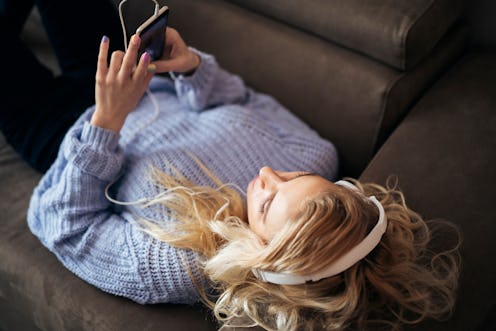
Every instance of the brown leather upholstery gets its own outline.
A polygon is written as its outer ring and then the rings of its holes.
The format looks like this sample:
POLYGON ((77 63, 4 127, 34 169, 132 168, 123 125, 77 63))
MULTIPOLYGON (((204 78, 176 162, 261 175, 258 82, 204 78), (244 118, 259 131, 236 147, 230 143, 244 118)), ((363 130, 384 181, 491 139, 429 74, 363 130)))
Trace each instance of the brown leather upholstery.
POLYGON ((460 15, 462 8, 462 0, 422 0, 418 1, 404 0, 371 0, 367 1, 355 0, 344 1, 340 0, 279 0, 273 1, 253 0, 249 1, 239 0, 229 0, 240 5, 249 8, 313 34, 389 65, 400 70, 407 70, 412 68, 424 58, 428 56, 433 48, 443 37, 460 15))
MULTIPOLYGON (((459 301, 454 316, 447 323, 429 322, 420 324, 415 330, 475 330, 477 326, 492 328, 491 307, 496 301, 495 269, 491 259, 496 251, 494 236, 496 215, 492 190, 496 183, 494 170, 496 143, 495 54, 473 54, 458 63, 461 53, 467 52, 467 26, 458 22, 460 0, 417 0, 357 1, 318 0, 306 1, 168 0, 160 2, 171 7, 170 25, 177 27, 190 45, 214 54, 222 66, 242 76, 248 84, 260 91, 271 94, 337 146, 342 160, 342 175, 360 176, 361 180, 382 182, 391 174, 396 174, 412 207, 428 217, 446 218, 460 224, 465 236, 462 251, 464 262, 459 301)), ((28 230, 25 217, 30 194, 40 175, 27 167, 0 136, 0 331, 113 330, 216 330, 217 326, 209 312, 199 306, 163 305, 144 306, 105 293, 87 284, 62 267, 55 257, 42 246, 28 230)), ((129 0, 125 8, 130 33, 153 9, 153 3, 129 0)), ((51 54, 43 52, 45 43, 38 23, 31 21, 26 32, 41 58, 56 67, 51 54)))
POLYGON ((496 214, 494 193, 496 181, 496 72, 496 52, 468 54, 423 97, 379 151, 361 176, 360 180, 384 183, 389 175, 395 175, 412 208, 428 218, 443 218, 459 225, 463 234, 463 243, 461 249, 463 267, 457 308, 453 319, 448 322, 422 325, 414 330, 475 330, 496 302, 496 269, 493 262, 496 251, 496 214))

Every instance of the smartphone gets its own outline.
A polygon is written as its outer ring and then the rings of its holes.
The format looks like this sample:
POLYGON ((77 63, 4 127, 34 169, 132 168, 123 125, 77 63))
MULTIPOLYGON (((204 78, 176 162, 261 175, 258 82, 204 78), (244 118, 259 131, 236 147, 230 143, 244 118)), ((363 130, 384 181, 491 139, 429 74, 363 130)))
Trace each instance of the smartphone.
POLYGON ((168 22, 169 9, 167 6, 163 6, 156 15, 154 14, 137 28, 136 33, 141 38, 141 42, 138 54, 138 62, 144 52, 148 52, 150 54, 152 62, 153 61, 160 59, 163 53, 166 35, 166 29, 168 22))

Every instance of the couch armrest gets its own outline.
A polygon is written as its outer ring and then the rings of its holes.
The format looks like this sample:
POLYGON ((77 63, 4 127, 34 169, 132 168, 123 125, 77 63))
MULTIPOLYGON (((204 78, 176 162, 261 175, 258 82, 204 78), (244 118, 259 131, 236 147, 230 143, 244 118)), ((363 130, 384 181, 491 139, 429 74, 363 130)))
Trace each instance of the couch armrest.
POLYGON ((468 55, 435 85, 415 107, 382 147, 359 179, 366 181, 384 183, 390 174, 397 176, 411 208, 428 218, 444 218, 460 226, 463 238, 461 250, 462 258, 462 273, 458 299, 454 317, 445 323, 425 323, 414 330, 475 330, 496 301, 496 266, 492 261, 496 252, 496 242, 493 237, 496 232, 496 214, 494 192, 496 184, 496 174, 494 170, 496 162, 496 52, 468 55))

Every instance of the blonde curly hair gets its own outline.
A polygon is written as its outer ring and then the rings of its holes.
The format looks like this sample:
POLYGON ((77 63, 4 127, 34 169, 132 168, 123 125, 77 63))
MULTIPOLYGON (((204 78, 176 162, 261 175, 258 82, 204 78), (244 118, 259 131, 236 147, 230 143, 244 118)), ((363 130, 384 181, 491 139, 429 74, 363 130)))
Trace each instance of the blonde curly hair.
POLYGON ((355 179, 347 178, 362 194, 340 187, 330 192, 324 192, 304 202, 301 209, 268 244, 264 244, 248 226, 244 199, 236 188, 222 183, 204 167, 204 171, 218 184, 216 188, 197 186, 178 172, 172 176, 154 169, 153 177, 157 185, 170 190, 170 198, 157 201, 172 211, 176 220, 173 229, 162 227, 159 221, 151 222, 142 219, 143 229, 158 239, 176 247, 195 250, 205 257, 201 263, 206 276, 212 283, 217 295, 213 296, 203 288, 198 288, 204 303, 212 309, 216 317, 224 326, 249 327, 258 325, 267 330, 399 330, 403 324, 415 324, 427 318, 441 319, 449 317, 454 307, 460 266, 459 248, 461 237, 458 228, 449 222, 438 220, 426 221, 406 205, 404 194, 398 189, 397 181, 389 180, 385 187, 374 183, 362 183, 355 179), (377 208, 363 199, 363 195, 376 197, 384 207, 388 222, 387 229, 379 245, 366 257, 342 273, 316 282, 299 285, 280 285, 262 282, 253 275, 252 268, 297 274, 309 274, 319 272, 359 243, 377 222, 378 214, 377 208), (451 247, 433 251, 431 246, 433 239, 441 230, 444 237, 448 232, 453 238, 451 247))

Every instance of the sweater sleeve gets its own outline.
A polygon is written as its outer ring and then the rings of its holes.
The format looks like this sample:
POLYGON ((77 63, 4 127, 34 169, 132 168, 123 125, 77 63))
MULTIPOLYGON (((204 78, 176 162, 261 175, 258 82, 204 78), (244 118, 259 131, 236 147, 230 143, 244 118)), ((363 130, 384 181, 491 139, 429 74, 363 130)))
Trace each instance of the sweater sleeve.
POLYGON ((243 80, 237 75, 232 74, 226 71, 219 66, 214 56, 202 52, 190 47, 190 49, 199 55, 201 59, 200 65, 192 75, 172 75, 175 83, 176 92, 180 102, 193 111, 199 112, 212 107, 228 104, 234 104, 243 102, 247 97, 249 91, 245 85, 243 80))
MULTIPOLYGON (((84 123, 73 127, 65 137, 59 157, 34 190, 28 212, 28 224, 31 230, 48 249, 56 255, 63 265, 84 280, 102 290, 118 296, 123 296, 139 303, 173 302, 180 303, 192 303, 197 301, 196 291, 192 281, 182 266, 181 261, 194 261, 195 257, 189 252, 183 252, 149 237, 129 222, 130 215, 116 213, 104 194, 106 186, 117 178, 124 164, 123 152, 118 145, 119 136, 113 132, 84 123)), ((193 263, 192 274, 198 274, 193 263)))

